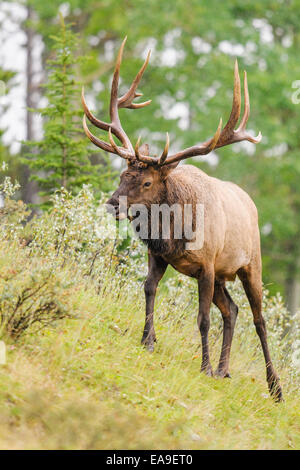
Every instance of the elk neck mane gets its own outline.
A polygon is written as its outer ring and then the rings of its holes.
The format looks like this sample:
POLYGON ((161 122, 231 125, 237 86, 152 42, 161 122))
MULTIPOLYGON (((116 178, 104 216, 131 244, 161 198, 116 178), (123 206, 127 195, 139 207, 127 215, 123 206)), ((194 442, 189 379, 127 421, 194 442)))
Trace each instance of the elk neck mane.
MULTIPOLYGON (((187 165, 183 165, 170 172, 165 181, 165 189, 161 191, 157 198, 153 203, 161 205, 165 204, 170 207, 176 204, 182 206, 186 204, 192 205, 193 209, 193 213, 197 202, 197 193, 195 190, 195 176, 198 184, 201 184, 201 173, 207 177, 204 172, 193 166, 187 165)), ((173 239, 173 215, 171 212, 171 235, 170 239, 162 239, 161 229, 159 238, 151 238, 151 206, 148 207, 148 239, 141 239, 153 253, 168 256, 180 256, 185 250, 186 239, 173 239)))

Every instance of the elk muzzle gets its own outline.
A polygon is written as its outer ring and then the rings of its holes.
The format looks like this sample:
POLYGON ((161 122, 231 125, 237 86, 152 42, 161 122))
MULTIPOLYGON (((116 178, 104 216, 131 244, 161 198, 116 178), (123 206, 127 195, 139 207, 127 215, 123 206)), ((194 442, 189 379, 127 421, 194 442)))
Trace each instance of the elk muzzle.
POLYGON ((122 220, 127 218, 128 214, 127 198, 126 196, 122 196, 118 197, 113 194, 111 198, 105 203, 107 212, 111 214, 118 220, 122 220))

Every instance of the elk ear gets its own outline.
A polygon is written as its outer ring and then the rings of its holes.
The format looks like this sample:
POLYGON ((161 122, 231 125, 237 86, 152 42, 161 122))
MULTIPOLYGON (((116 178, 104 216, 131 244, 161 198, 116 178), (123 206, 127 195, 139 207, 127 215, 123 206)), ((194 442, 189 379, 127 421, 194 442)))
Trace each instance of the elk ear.
POLYGON ((149 145, 144 143, 145 144, 142 144, 139 148, 139 150, 142 155, 149 156, 149 145))
MULTIPOLYGON (((147 156, 149 156, 149 145, 145 143, 143 144, 139 147, 139 150, 140 154, 147 156)), ((132 163, 132 161, 131 163, 129 159, 128 161, 128 166, 129 168, 132 163)), ((143 163, 140 163, 140 165, 145 166, 143 163)))
POLYGON ((177 162, 167 165, 161 167, 160 170, 161 179, 164 181, 167 178, 171 171, 172 171, 178 166, 179 162, 177 162))

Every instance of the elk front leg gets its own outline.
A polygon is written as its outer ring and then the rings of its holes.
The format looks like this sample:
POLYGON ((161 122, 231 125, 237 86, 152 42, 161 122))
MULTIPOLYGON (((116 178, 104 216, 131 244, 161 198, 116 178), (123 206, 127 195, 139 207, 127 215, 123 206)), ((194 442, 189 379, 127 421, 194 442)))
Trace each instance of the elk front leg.
POLYGON ((214 290, 214 273, 213 269, 202 271, 198 278, 199 307, 199 311, 197 321, 201 336, 202 344, 202 357, 201 372, 205 372, 207 375, 212 376, 213 374, 212 368, 210 362, 209 353, 208 336, 210 324, 210 307, 212 302, 214 290))
POLYGON ((238 308, 231 298, 225 286, 225 282, 221 283, 217 281, 215 283, 213 301, 218 308, 221 312, 223 320, 223 339, 221 353, 218 368, 215 374, 220 377, 230 377, 229 370, 229 364, 230 352, 234 330, 236 320, 238 313, 238 308))
POLYGON ((168 265, 162 258, 158 256, 154 256, 150 251, 148 254, 148 275, 144 287, 146 302, 146 316, 144 330, 141 343, 142 342, 151 353, 154 349, 154 343, 156 339, 153 319, 155 298, 157 286, 164 274, 168 265))

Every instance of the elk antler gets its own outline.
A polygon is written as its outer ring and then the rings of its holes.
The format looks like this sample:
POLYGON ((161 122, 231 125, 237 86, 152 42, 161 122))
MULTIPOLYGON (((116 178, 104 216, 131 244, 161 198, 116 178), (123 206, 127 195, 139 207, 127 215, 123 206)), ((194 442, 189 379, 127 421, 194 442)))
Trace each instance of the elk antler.
POLYGON ((228 121, 221 131, 222 120, 220 120, 219 126, 213 138, 203 143, 186 149, 168 157, 164 164, 170 164, 194 156, 207 154, 214 149, 226 146, 233 143, 246 140, 256 144, 260 142, 262 137, 260 131, 257 137, 251 136, 246 130, 246 126, 250 113, 250 104, 246 72, 244 72, 244 98, 245 102, 244 109, 244 113, 239 127, 235 130, 235 127, 240 117, 241 105, 241 90, 239 73, 237 60, 236 59, 234 73, 234 87, 232 108, 230 116, 228 121))
POLYGON ((106 151, 120 155, 122 158, 131 159, 135 159, 135 153, 132 145, 121 124, 118 112, 118 108, 127 108, 136 109, 144 107, 151 103, 151 100, 141 103, 133 103, 134 98, 141 96, 142 94, 136 92, 137 87, 148 64, 150 56, 150 50, 143 65, 134 80, 128 92, 118 99, 118 87, 119 83, 120 67, 122 59, 123 51, 127 37, 125 37, 119 51, 116 63, 112 82, 110 102, 110 115, 111 123, 107 123, 96 118, 90 111, 87 106, 84 95, 84 88, 82 88, 82 94, 81 98, 85 114, 83 120, 83 126, 86 134, 91 141, 97 146, 106 151), (85 116, 87 117, 92 124, 101 129, 109 132, 110 144, 106 143, 95 136, 90 132, 87 126, 85 116), (113 142, 112 133, 119 139, 122 144, 122 148, 118 146, 113 142))
POLYGON ((150 50, 145 61, 132 83, 128 91, 122 97, 118 98, 118 88, 121 62, 123 51, 127 37, 125 37, 120 48, 117 59, 112 82, 110 102, 110 115, 111 123, 107 123, 96 118, 89 110, 86 104, 84 94, 84 89, 82 89, 82 102, 85 114, 83 120, 83 126, 86 134, 91 141, 97 146, 108 152, 116 154, 128 160, 134 160, 149 165, 161 166, 171 164, 190 157, 208 154, 214 149, 229 145, 233 143, 245 140, 255 143, 259 143, 262 137, 260 132, 255 139, 246 130, 246 126, 250 113, 250 105, 246 71, 244 74, 244 97, 245 103, 243 116, 239 126, 235 131, 235 127, 240 117, 241 105, 241 93, 240 80, 237 61, 235 62, 234 77, 234 86, 232 110, 228 121, 222 130, 222 118, 213 137, 207 141, 197 145, 185 149, 175 154, 168 156, 169 144, 169 135, 167 134, 165 147, 160 157, 152 157, 141 153, 140 146, 140 137, 134 148, 122 127, 119 117, 118 110, 120 108, 138 109, 146 106, 151 103, 151 99, 142 103, 133 103, 134 99, 142 95, 141 93, 137 93, 136 90, 149 61, 150 55, 150 50), (90 132, 87 126, 85 116, 97 127, 108 132, 110 144, 106 143, 95 136, 90 132), (114 134, 122 144, 122 147, 118 146, 113 139, 114 134))

